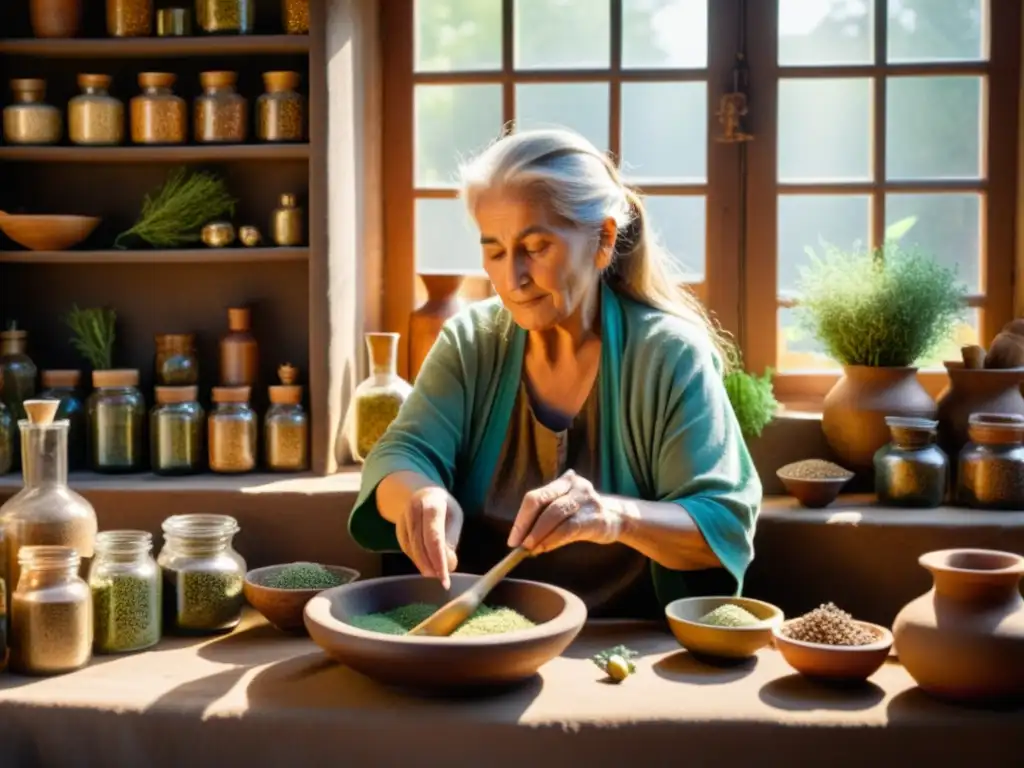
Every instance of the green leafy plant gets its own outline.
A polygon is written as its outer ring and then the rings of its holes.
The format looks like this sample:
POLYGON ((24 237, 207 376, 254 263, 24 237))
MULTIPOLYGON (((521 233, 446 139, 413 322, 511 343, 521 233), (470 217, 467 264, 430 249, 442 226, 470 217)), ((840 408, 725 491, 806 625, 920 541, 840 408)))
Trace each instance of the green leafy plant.
POLYGON ((113 366, 113 347, 115 339, 116 314, 114 310, 101 308, 92 308, 82 309, 74 305, 65 318, 65 322, 73 334, 71 343, 80 354, 87 360, 94 370, 110 370, 113 366))
POLYGON ((747 372, 737 365, 725 375, 723 380, 729 400, 735 413, 744 438, 748 440, 760 436, 765 428, 773 419, 778 409, 779 402, 775 399, 771 368, 760 376, 747 372))
POLYGON ((133 236, 156 248, 170 248, 179 247, 200 241, 202 227, 213 220, 233 215, 237 200, 229 194, 224 180, 215 174, 203 171, 190 173, 184 168, 177 168, 170 173, 167 179, 154 196, 146 195, 136 224, 116 237, 114 244, 116 248, 124 248, 122 241, 133 236))
MULTIPOLYGON (((939 264, 927 253, 914 249, 906 249, 891 239, 881 249, 846 252, 826 243, 821 257, 808 247, 810 266, 802 268, 797 311, 800 324, 822 343, 828 355, 843 365, 883 367, 910 367, 950 338, 966 307, 966 289, 957 280, 955 272, 939 264)), ((914 224, 908 220, 901 229, 901 235, 914 224)))

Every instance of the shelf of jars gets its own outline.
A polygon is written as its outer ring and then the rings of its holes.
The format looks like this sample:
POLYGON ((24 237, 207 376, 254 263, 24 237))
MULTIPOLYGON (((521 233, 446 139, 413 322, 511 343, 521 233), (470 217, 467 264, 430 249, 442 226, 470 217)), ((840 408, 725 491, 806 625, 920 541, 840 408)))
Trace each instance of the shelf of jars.
POLYGON ((308 160, 310 156, 310 146, 306 143, 274 145, 250 143, 252 144, 216 145, 121 146, 97 147, 71 146, 22 146, 0 145, 0 160, 16 162, 82 163, 151 163, 275 161, 308 160))
POLYGON ((192 36, 117 38, 38 39, 0 39, 0 55, 58 58, 124 58, 158 56, 171 57, 190 57, 307 54, 310 46, 308 35, 266 34, 234 37, 217 36, 211 37, 192 36))
POLYGON ((66 251, 16 251, 0 250, 0 263, 75 264, 157 264, 226 263, 298 262, 306 262, 309 258, 309 249, 305 247, 238 247, 232 248, 126 250, 66 251))

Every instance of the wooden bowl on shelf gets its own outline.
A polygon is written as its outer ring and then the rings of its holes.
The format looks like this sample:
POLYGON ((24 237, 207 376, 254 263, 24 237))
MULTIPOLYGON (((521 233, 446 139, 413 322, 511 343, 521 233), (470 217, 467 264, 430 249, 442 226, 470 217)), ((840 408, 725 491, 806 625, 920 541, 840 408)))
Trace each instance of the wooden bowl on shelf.
POLYGON ((795 498, 805 508, 823 508, 828 506, 836 500, 842 490, 854 476, 852 472, 846 477, 824 478, 800 478, 777 472, 777 476, 789 494, 795 498))
POLYGON ((740 661, 754 656, 757 651, 771 643, 774 628, 782 624, 784 617, 782 609, 769 603, 751 598, 737 597, 695 597, 679 599, 671 602, 664 609, 671 631, 681 646, 696 656, 710 660, 729 661, 740 661), (761 620, 758 624, 742 627, 734 627, 703 624, 698 619, 725 604, 737 605, 761 620))
POLYGON ((89 237, 101 221, 98 217, 67 215, 11 215, 0 212, 0 229, 8 238, 31 251, 60 251, 69 249, 81 243, 89 237))
MULTIPOLYGON (((288 563, 253 569, 246 574, 243 590, 248 603, 273 625, 284 632, 301 634, 306 632, 303 615, 306 604, 324 589, 291 589, 270 587, 264 584, 265 580, 292 564, 288 563)), ((360 575, 358 571, 342 566, 322 565, 340 580, 342 585, 356 581, 360 575)))
POLYGON ((862 621, 854 622, 859 626, 875 635, 877 639, 872 643, 856 646, 829 645, 796 640, 785 635, 785 629, 794 619, 773 629, 775 646, 789 665, 803 676, 820 681, 839 683, 857 683, 865 681, 883 665, 893 645, 893 637, 889 629, 882 626, 862 621))

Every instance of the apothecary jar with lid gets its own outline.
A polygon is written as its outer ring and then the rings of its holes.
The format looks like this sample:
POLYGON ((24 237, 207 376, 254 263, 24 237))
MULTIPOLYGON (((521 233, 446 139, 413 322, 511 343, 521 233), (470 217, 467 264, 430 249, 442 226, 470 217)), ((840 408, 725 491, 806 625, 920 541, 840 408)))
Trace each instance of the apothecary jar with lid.
POLYGON ((108 91, 111 81, 111 76, 102 74, 79 74, 77 80, 82 92, 70 100, 68 107, 69 139, 73 144, 93 146, 109 146, 122 144, 124 136, 124 105, 120 100, 111 96, 108 91))

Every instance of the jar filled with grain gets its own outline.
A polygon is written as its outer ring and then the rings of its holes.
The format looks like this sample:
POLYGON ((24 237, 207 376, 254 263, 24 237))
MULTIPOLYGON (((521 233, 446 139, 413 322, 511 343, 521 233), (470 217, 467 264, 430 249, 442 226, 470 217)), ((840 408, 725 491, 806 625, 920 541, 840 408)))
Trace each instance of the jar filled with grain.
POLYGON ((172 88, 176 80, 176 75, 169 73, 149 73, 138 74, 138 81, 143 93, 132 98, 130 104, 132 141, 137 144, 159 144, 170 145, 184 143, 187 139, 187 107, 185 101, 173 93, 172 88))
POLYGON ((44 370, 41 374, 41 379, 44 389, 38 397, 44 400, 56 400, 60 403, 55 418, 59 420, 67 420, 70 425, 68 443, 68 462, 70 472, 86 468, 87 464, 88 423, 84 397, 80 391, 81 371, 75 370, 44 370))
POLYGON ((202 470, 204 454, 203 436, 205 424, 205 411, 198 401, 198 388, 194 386, 156 387, 154 391, 156 403, 150 414, 150 459, 152 472, 162 475, 182 475, 193 474, 202 470))
POLYGON ((874 457, 876 495, 881 503, 893 506, 931 508, 940 506, 945 500, 948 487, 949 463, 945 454, 936 444, 938 421, 919 418, 887 417, 885 421, 891 433, 891 443, 878 450, 874 457))
POLYGON ((153 0, 107 0, 106 15, 108 34, 113 37, 143 37, 150 36, 153 31, 154 5, 153 0))
POLYGON ((959 454, 958 489, 959 501, 969 507, 984 509, 1024 510, 1024 415, 982 414, 970 415, 968 426, 969 441, 959 454))
POLYGON ((14 102, 3 109, 3 134, 6 143, 17 145, 52 145, 60 142, 63 128, 61 113, 57 108, 45 102, 46 88, 46 80, 31 78, 33 79, 14 79, 10 81, 14 102))
POLYGON ((287 364, 279 367, 278 372, 281 384, 269 387, 269 397, 271 404, 265 417, 264 440, 266 467, 272 471, 299 472, 308 469, 308 417, 302 406, 303 388, 295 383, 299 374, 296 368, 287 364))
POLYGON ((255 12, 255 0, 196 0, 196 18, 198 26, 205 34, 250 34, 254 32, 255 12))
POLYGON ((399 376, 397 370, 397 354, 399 333, 367 333, 366 339, 371 374, 355 390, 346 423, 347 442, 354 459, 362 463, 370 451, 397 416, 400 409, 412 390, 411 385, 399 376))
POLYGON ((143 395, 139 390, 139 370, 92 371, 94 390, 88 400, 87 406, 89 426, 89 450, 90 466, 94 471, 104 473, 126 473, 137 472, 143 470, 144 434, 147 408, 143 395))
POLYGON ((257 415, 249 404, 251 387, 215 387, 212 391, 212 399, 215 407, 208 420, 209 467, 214 473, 243 473, 252 471, 256 467, 257 447, 257 415))
POLYGON ((121 101, 110 96, 108 91, 111 81, 111 76, 99 74, 79 74, 77 80, 82 93, 70 100, 68 108, 68 127, 69 139, 73 144, 96 146, 109 146, 122 144, 124 136, 124 107, 121 101))
POLYGON ((257 135, 259 140, 270 142, 296 142, 303 141, 305 137, 305 99, 297 90, 301 79, 299 73, 287 71, 264 72, 265 93, 257 99, 257 135))
POLYGON ((157 645, 161 635, 161 599, 162 583, 160 569, 152 554, 152 536, 149 532, 134 530, 112 530, 99 533, 96 539, 95 557, 89 570, 88 581, 92 599, 94 636, 93 648, 96 653, 106 654, 138 651, 157 645))
POLYGON ((206 143, 244 143, 247 137, 248 123, 248 101, 236 92, 237 73, 228 71, 212 71, 200 73, 200 80, 204 93, 196 98, 194 108, 194 137, 197 142, 206 143))
POLYGON ((222 515, 185 514, 169 517, 162 525, 165 543, 158 557, 163 576, 163 631, 181 634, 207 634, 229 631, 239 624, 244 601, 243 588, 246 562, 233 547, 233 539, 240 529, 234 517, 222 515))
POLYGON ((191 333, 168 333, 166 334, 157 334, 154 339, 155 352, 154 371, 157 385, 173 387, 197 385, 199 370, 195 334, 191 333))
POLYGON ((287 34, 308 34, 309 30, 309 0, 282 0, 282 12, 283 26, 287 34))

